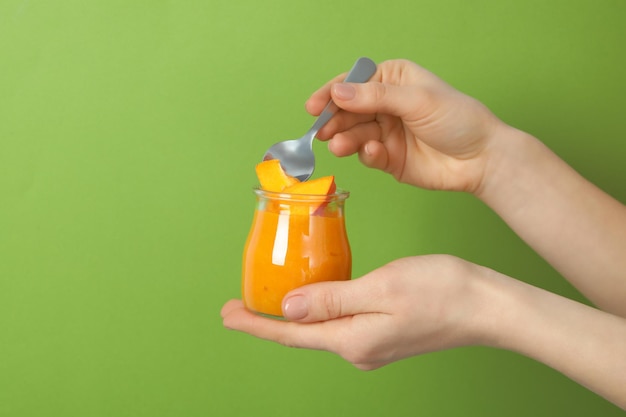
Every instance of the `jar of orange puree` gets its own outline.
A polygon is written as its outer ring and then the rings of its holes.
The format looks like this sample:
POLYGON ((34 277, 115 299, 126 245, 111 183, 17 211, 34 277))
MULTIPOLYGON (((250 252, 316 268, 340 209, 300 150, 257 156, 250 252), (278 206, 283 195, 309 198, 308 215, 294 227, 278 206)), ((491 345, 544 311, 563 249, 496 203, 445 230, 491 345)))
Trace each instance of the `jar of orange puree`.
MULTIPOLYGON (((282 300, 289 291, 304 285, 322 281, 337 280, 349 280, 351 276, 351 253, 344 220, 344 204, 350 193, 334 188, 334 178, 325 177, 326 183, 331 178, 331 183, 326 189, 327 193, 321 194, 317 188, 314 194, 301 192, 314 190, 316 186, 310 187, 286 187, 281 191, 269 191, 260 187, 253 190, 256 197, 256 206, 251 228, 244 247, 242 279, 242 295, 245 306, 251 311, 267 316, 282 317, 282 300)), ((299 183, 303 185, 310 181, 299 183)))

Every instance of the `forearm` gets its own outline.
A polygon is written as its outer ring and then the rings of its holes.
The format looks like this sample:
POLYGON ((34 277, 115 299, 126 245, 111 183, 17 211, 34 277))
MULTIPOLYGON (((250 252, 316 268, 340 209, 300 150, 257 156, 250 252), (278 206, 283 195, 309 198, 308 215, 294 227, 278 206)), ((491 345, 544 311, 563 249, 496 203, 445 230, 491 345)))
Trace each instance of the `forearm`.
POLYGON ((503 125, 498 132, 486 176, 477 195, 506 221, 514 231, 576 287, 599 307, 626 317, 626 229, 626 207, 586 180, 540 142, 528 134, 503 125))
POLYGON ((491 287, 493 291, 490 297, 492 301, 489 312, 491 319, 488 333, 491 334, 488 345, 517 352, 547 365, 558 371, 622 408, 626 409, 626 319, 616 316, 520 282, 504 278, 491 287))

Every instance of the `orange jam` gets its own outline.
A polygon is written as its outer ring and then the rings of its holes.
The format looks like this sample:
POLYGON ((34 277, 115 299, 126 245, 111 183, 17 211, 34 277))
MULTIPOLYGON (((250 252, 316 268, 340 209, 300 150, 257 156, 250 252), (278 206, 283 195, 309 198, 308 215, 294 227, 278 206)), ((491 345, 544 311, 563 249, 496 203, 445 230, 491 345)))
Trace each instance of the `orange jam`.
POLYGON ((330 195, 305 195, 278 193, 255 189, 257 204, 251 228, 245 245, 243 257, 242 294, 244 303, 249 310, 271 316, 282 316, 282 300, 288 292, 298 287, 315 282, 335 280, 349 280, 351 276, 351 253, 344 221, 344 203, 349 194, 340 191, 330 195))

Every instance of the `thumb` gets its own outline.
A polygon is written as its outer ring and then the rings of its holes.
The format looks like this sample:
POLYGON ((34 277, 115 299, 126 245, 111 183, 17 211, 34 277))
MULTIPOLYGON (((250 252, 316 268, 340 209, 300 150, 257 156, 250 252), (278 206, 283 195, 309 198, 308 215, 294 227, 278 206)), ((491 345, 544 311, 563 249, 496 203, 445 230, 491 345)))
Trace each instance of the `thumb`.
POLYGON ((338 83, 331 86, 331 97, 338 107, 351 112, 358 113, 383 113, 395 116, 402 117, 415 110, 420 104, 419 100, 425 98, 419 94, 418 88, 412 88, 405 86, 399 86, 377 82, 369 82, 365 83, 338 83))
POLYGON ((290 292, 284 297, 282 307, 284 317, 288 320, 302 322, 315 322, 324 321, 366 312, 372 309, 372 304, 376 302, 377 297, 372 296, 373 292, 368 287, 368 283, 362 279, 347 281, 329 281, 312 284, 301 287, 290 292))

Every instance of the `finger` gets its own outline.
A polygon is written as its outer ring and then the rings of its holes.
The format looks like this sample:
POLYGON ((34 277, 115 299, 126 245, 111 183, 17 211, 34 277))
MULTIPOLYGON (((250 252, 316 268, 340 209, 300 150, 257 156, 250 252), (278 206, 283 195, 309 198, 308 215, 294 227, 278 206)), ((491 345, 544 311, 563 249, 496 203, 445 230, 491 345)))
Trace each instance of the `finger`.
POLYGON ((331 345, 336 338, 336 330, 338 323, 322 323, 302 324, 263 317, 246 309, 242 303, 228 302, 223 310, 223 323, 226 328, 243 332, 262 339, 272 341, 285 346, 321 350, 334 351, 331 345))
POLYGON ((349 281, 332 281, 316 283, 301 287, 288 293, 283 300, 283 314, 288 320, 306 323, 312 323, 352 316, 361 313, 378 313, 382 310, 379 301, 380 292, 375 281, 362 278, 349 281))
POLYGON ((385 172, 389 172, 389 152, 381 142, 377 141, 368 141, 359 151, 359 159, 362 164, 370 168, 378 169, 385 172))
POLYGON ((425 100, 424 93, 424 89, 410 88, 406 86, 400 86, 377 82, 369 82, 367 83, 337 83, 332 85, 330 89, 332 100, 342 109, 352 112, 366 114, 378 113, 394 115, 403 118, 416 109, 425 100))
POLYGON ((379 125, 373 121, 368 123, 359 124, 346 131, 336 134, 329 143, 329 148, 330 152, 339 157, 348 156, 361 151, 368 142, 380 140, 381 131, 379 125))
POLYGON ((361 163, 367 167, 380 170, 389 173, 398 178, 404 166, 401 162, 401 158, 393 159, 393 155, 406 155, 406 144, 402 137, 385 134, 379 122, 371 122, 358 125, 348 131, 336 135, 329 144, 329 150, 335 155, 340 157, 351 155, 357 153, 361 163))
MULTIPOLYGON (((312 115, 317 116, 322 112, 324 108, 331 98, 331 94, 330 91, 332 86, 338 83, 342 83, 348 75, 348 71, 336 76, 326 83, 312 94, 306 102, 305 105, 306 110, 312 115)), ((376 71, 369 80, 368 82, 375 81, 380 81, 384 72, 393 70, 393 64, 389 62, 383 62, 378 66, 376 71)))
POLYGON ((345 131, 359 124, 375 120, 375 114, 360 114, 339 110, 316 135, 317 138, 323 141, 329 140, 338 133, 345 131))
POLYGON ((222 308, 220 313, 222 318, 223 318, 227 315, 232 311, 243 307, 243 302, 240 300, 234 299, 232 299, 227 302, 226 302, 222 308))
POLYGON ((330 95, 330 89, 333 84, 339 83, 343 81, 347 75, 347 72, 336 76, 321 87, 313 93, 305 103, 305 108, 311 115, 315 116, 319 116, 331 98, 330 95))

